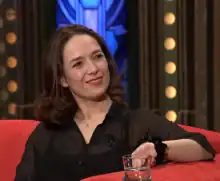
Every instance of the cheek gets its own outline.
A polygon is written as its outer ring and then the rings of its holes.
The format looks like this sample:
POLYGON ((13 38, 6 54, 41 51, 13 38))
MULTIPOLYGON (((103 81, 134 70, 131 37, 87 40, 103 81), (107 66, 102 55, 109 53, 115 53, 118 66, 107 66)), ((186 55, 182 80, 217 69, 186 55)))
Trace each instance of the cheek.
POLYGON ((67 75, 66 75, 68 83, 70 84, 74 84, 75 83, 83 80, 84 74, 82 71, 76 70, 73 70, 69 71, 67 75))
POLYGON ((100 63, 99 66, 99 70, 104 74, 109 74, 109 70, 107 61, 104 61, 100 63))

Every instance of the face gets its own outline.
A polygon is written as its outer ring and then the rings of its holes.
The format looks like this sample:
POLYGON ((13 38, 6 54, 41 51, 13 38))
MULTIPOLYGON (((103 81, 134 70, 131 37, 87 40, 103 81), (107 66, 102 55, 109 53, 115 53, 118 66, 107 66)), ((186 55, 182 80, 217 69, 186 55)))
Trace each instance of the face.
POLYGON ((61 80, 61 85, 64 87, 68 87, 76 100, 81 98, 90 100, 97 99, 104 95, 108 87, 110 79, 108 65, 106 58, 102 51, 100 46, 96 40, 92 37, 88 35, 75 35, 68 41, 64 47, 63 54, 63 70, 64 74, 61 80))

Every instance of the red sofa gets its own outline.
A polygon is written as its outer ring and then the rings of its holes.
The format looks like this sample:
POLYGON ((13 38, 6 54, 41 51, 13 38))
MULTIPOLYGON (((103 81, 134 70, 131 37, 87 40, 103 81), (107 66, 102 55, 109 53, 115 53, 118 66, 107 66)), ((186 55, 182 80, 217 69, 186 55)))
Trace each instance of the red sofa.
MULTIPOLYGON (((174 164, 158 167, 152 169, 153 180, 162 181, 179 181, 184 180, 191 181, 220 181, 220 133, 217 133, 196 128, 184 126, 184 129, 191 131, 200 132, 204 134, 210 142, 218 154, 216 156, 215 162, 202 162, 194 163, 174 164)), ((13 181, 15 175, 16 167, 20 160, 23 152, 24 151, 24 147, 28 137, 33 130, 39 122, 31 120, 0 120, 0 181, 13 181)), ((88 178, 83 181, 121 181, 122 176, 124 172, 119 172, 88 178)))

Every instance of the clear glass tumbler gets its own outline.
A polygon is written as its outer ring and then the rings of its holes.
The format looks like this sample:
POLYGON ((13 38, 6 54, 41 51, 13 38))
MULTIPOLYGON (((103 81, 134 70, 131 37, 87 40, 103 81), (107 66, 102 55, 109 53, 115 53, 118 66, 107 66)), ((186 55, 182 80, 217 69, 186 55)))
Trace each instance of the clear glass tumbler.
POLYGON ((152 181, 150 170, 149 161, 147 158, 143 158, 137 157, 130 155, 126 155, 121 159, 123 159, 124 171, 124 176, 123 180, 126 181, 152 181))

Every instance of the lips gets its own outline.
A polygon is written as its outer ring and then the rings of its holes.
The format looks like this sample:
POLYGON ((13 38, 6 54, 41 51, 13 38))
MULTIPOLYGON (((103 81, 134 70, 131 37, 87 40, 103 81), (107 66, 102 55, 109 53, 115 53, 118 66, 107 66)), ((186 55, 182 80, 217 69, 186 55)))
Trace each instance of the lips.
POLYGON ((98 78, 89 79, 91 80, 87 81, 87 83, 94 85, 99 85, 102 81, 102 77, 96 77, 98 78))

